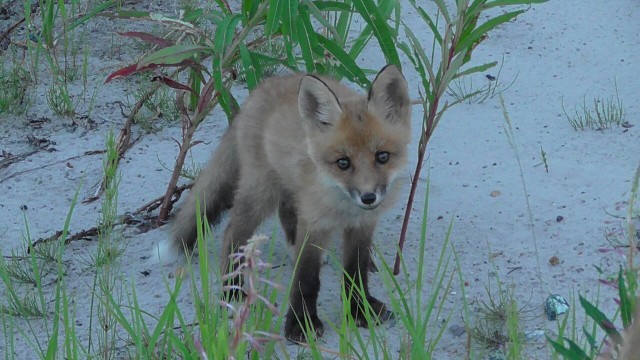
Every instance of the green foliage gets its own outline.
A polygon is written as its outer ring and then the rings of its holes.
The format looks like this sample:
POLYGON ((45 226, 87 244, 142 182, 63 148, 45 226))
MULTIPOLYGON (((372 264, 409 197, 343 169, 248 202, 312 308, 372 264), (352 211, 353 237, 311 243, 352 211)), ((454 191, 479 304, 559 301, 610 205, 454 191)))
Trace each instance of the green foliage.
POLYGON ((10 61, 6 61, 7 52, 2 56, 0 56, 0 87, 2 90, 0 93, 0 114, 7 113, 14 113, 19 114, 25 111, 29 103, 29 88, 31 84, 31 80, 27 70, 20 65, 14 55, 14 59, 10 61))
MULTIPOLYGON (((605 355, 613 359, 627 359, 624 354, 638 354, 638 344, 624 339, 634 339, 639 335, 640 327, 636 322, 640 319, 640 314, 634 313, 640 309, 638 302, 638 267, 634 260, 637 256, 637 248, 632 244, 628 248, 627 258, 628 262, 624 268, 621 266, 614 280, 602 280, 605 284, 617 290, 617 301, 618 307, 613 318, 608 316, 596 305, 580 294, 579 301, 587 318, 593 325, 590 329, 585 326, 581 329, 584 341, 580 342, 575 330, 576 325, 574 315, 574 331, 569 336, 565 336, 566 320, 560 328, 561 330, 555 339, 549 336, 546 337, 556 353, 567 359, 595 359, 605 355), (616 319, 619 315, 621 326, 616 324, 616 319), (624 333, 632 333, 625 337, 624 333)), ((629 234, 630 238, 635 238, 635 224, 633 220, 634 205, 637 198, 640 181, 640 165, 639 163, 633 180, 628 210, 629 234)))

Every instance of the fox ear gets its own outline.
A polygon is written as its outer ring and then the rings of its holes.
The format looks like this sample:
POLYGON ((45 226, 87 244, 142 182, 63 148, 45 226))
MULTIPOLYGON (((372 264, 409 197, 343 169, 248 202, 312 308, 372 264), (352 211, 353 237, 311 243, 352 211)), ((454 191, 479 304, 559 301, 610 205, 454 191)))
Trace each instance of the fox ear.
POLYGON ((339 118, 342 112, 338 99, 331 89, 320 79, 312 75, 307 75, 302 78, 300 86, 298 98, 298 107, 303 120, 310 125, 314 125, 322 128, 333 125, 339 118))
POLYGON ((408 90, 408 86, 406 81, 399 69, 394 65, 386 65, 378 74, 373 82, 368 94, 368 110, 379 116, 384 120, 392 122, 408 122, 410 117, 411 105, 408 90))

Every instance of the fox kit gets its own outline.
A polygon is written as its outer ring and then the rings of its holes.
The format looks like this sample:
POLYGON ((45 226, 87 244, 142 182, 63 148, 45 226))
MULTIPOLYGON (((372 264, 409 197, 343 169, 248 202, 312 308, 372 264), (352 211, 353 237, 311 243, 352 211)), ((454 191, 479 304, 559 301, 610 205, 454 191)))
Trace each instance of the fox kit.
MULTIPOLYGON (((341 231, 343 238, 343 261, 347 291, 353 284, 362 285, 364 295, 380 321, 386 320, 391 314, 380 301, 370 295, 367 284, 371 242, 378 217, 391 204, 398 187, 397 180, 407 160, 407 146, 410 136, 410 102, 406 81, 397 67, 389 64, 379 72, 366 97, 353 92, 335 80, 319 76, 301 74, 268 79, 252 92, 199 177, 175 220, 170 245, 174 251, 191 251, 196 243, 196 200, 200 205, 210 224, 216 224, 225 210, 230 210, 230 219, 224 234, 222 259, 226 259, 248 240, 262 221, 277 210, 288 241, 294 248, 299 259, 289 299, 290 305, 285 322, 285 336, 291 340, 305 341, 305 322, 312 324, 317 336, 323 335, 323 326, 317 315, 316 303, 320 286, 321 256, 333 233, 341 231)), ((350 309, 359 326, 367 326, 361 292, 354 291, 350 309)), ((222 261, 224 273, 230 265, 222 261)))

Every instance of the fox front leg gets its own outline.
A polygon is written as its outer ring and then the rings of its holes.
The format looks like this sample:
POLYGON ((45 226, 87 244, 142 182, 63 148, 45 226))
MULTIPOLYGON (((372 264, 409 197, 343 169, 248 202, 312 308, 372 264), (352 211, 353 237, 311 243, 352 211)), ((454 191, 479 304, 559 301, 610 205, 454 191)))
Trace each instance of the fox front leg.
POLYGON ((322 336, 324 331, 324 327, 317 314, 317 300, 320 287, 320 274, 322 251, 319 241, 328 237, 329 234, 323 232, 319 233, 311 233, 306 237, 304 232, 300 232, 301 227, 298 225, 298 237, 295 245, 298 254, 292 288, 289 297, 289 304, 290 304, 285 323, 285 337, 290 340, 298 342, 303 342, 307 340, 307 334, 306 329, 313 331, 316 337, 322 336))
POLYGON ((375 228, 375 224, 371 225, 344 229, 343 258, 344 268, 345 272, 344 277, 344 282, 347 295, 351 297, 350 310, 352 315, 357 325, 361 327, 365 327, 382 323, 393 317, 393 313, 386 308, 385 304, 374 297, 369 293, 368 282, 369 270, 372 264, 371 253, 371 246, 373 233, 375 228), (373 314, 367 315, 368 308, 364 300, 369 304, 373 314), (368 324, 367 318, 375 320, 374 324, 368 324))

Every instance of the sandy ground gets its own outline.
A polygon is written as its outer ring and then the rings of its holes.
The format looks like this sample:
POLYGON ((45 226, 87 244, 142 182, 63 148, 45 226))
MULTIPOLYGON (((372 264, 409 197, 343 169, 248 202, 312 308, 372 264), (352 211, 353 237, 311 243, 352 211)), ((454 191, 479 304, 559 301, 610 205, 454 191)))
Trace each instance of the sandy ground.
MULTIPOLYGON (((482 103, 461 104, 447 112, 430 143, 429 154, 411 222, 405 251, 411 271, 416 256, 427 173, 431 187, 427 253, 426 292, 431 291, 433 265, 452 218, 454 223, 451 238, 460 258, 468 303, 475 305, 486 296, 485 286, 497 280, 514 286, 518 301, 533 309, 522 323, 523 331, 543 330, 552 336, 557 325, 545 319, 541 306, 547 294, 558 293, 568 298, 578 293, 594 296, 599 280, 594 264, 612 274, 625 259, 618 253, 598 251, 609 247, 604 235, 606 230, 623 226, 620 220, 606 213, 623 214, 633 174, 640 158, 640 107, 636 104, 640 88, 640 3, 633 0, 617 0, 609 2, 557 0, 533 7, 514 21, 496 30, 474 53, 474 64, 505 59, 499 81, 514 84, 503 93, 513 126, 527 192, 524 191, 516 157, 503 128, 505 124, 497 96, 482 103), (615 84, 632 128, 574 131, 563 115, 562 100, 569 112, 586 98, 614 96, 615 84), (542 162, 541 149, 546 153, 548 172, 542 162), (560 261, 554 266, 548 261, 555 256, 560 261), (527 196, 533 221, 530 227, 527 196)), ((31 240, 47 237, 62 228, 75 190, 79 190, 81 200, 91 196, 102 175, 102 155, 88 155, 84 152, 103 149, 108 130, 118 131, 124 121, 119 105, 139 84, 121 81, 98 87, 97 102, 86 127, 51 114, 43 97, 50 80, 45 76, 32 93, 34 104, 24 116, 4 116, 0 123, 0 151, 18 155, 35 149, 26 136, 49 139, 49 151, 41 151, 0 170, 0 247, 5 255, 24 244, 26 215, 31 240), (41 126, 33 126, 32 119, 47 119, 41 126)), ((119 213, 131 212, 164 192, 178 147, 172 139, 180 137, 180 126, 171 123, 155 134, 146 134, 136 127, 134 136, 142 135, 120 164, 119 213)), ((156 244, 168 236, 167 226, 144 233, 132 226, 122 230, 128 245, 122 259, 124 281, 135 285, 144 310, 159 315, 168 298, 162 282, 175 267, 160 267, 146 259, 156 244)), ((93 46, 102 44, 91 53, 90 62, 92 84, 100 84, 106 75, 138 54, 128 40, 112 39, 111 31, 136 30, 123 23, 101 19, 88 25, 93 46)), ((73 296, 80 338, 87 338, 88 311, 93 271, 84 261, 96 250, 96 242, 90 239, 71 243, 66 252, 68 292, 73 296)), ((375 241, 389 263, 393 262, 405 202, 403 198, 379 225, 375 241)), ((340 317, 338 270, 327 265, 322 273, 323 288, 319 300, 321 318, 336 323, 340 317)), ((225 129, 225 117, 216 111, 196 135, 204 143, 193 150, 193 162, 204 163, 225 129)), ((70 226, 71 233, 95 226, 100 219, 101 201, 77 204, 70 226)), ((466 336, 455 336, 447 330, 437 349, 436 359, 461 359, 465 353, 466 336)), ((455 286, 444 307, 453 313, 450 325, 463 325, 459 286, 455 286)), ((527 358, 545 359, 551 356, 543 337, 527 342, 527 358)), ((381 55, 373 48, 357 62, 375 70, 385 65, 381 55)), ((22 333, 16 335, 17 359, 29 359, 34 355, 22 333)), ((391 348, 401 347, 402 326, 386 324, 391 348)), ((418 97, 418 77, 407 61, 404 69, 413 97, 418 97)), ((601 305, 611 313, 615 294, 608 288, 601 295, 601 305)), ((416 106, 413 117, 416 131, 410 148, 415 152, 422 113, 416 106)), ((337 349, 337 336, 330 329, 322 340, 322 347, 337 349)), ((283 247, 276 252, 274 262, 286 263, 284 277, 292 270, 283 247)), ((191 313, 191 296, 186 292, 179 301, 184 313, 191 313)), ((405 3, 403 19, 419 24, 418 16, 405 3)), ((485 84, 484 73, 473 77, 474 84, 485 84)), ((270 234, 275 225, 269 221, 261 231, 270 234)), ((381 289, 375 293, 384 300, 389 296, 381 289)), ((289 345, 292 355, 299 351, 295 345, 289 345)), ((4 338, 0 343, 0 353, 5 352, 4 338)), ((25 326, 25 320, 16 319, 17 326, 25 326)), ((47 286, 47 296, 52 295, 53 285, 47 286)), ((238 95, 247 91, 237 86, 238 95)), ((44 332, 36 336, 44 341, 44 332)))

